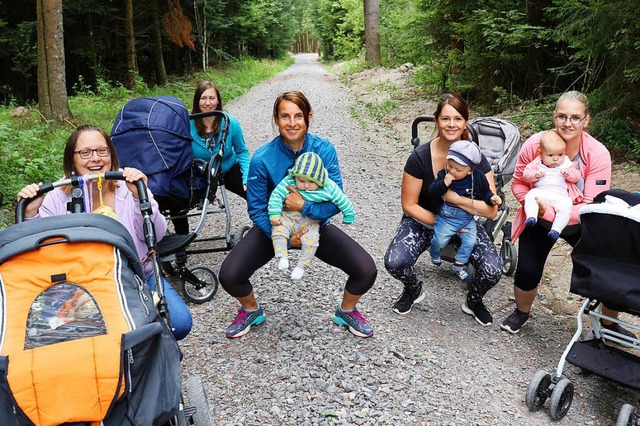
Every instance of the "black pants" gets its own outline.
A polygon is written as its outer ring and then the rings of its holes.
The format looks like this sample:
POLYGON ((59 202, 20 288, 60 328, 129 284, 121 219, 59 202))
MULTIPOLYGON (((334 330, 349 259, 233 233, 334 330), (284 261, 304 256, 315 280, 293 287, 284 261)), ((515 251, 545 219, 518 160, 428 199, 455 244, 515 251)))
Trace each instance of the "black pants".
MULTIPOLYGON (((525 291, 530 291, 536 289, 542 277, 545 263, 552 248, 555 243, 547 234, 550 231, 539 223, 531 227, 526 227, 519 238, 518 257, 518 263, 514 278, 514 284, 518 288, 525 291)), ((560 234, 562 238, 573 247, 578 241, 580 237, 580 232, 574 232, 569 235, 560 234)))
MULTIPOLYGON (((317 258, 332 266, 337 267, 348 275, 345 288, 351 295, 363 295, 372 287, 377 276, 377 268, 371 256, 358 243, 336 226, 329 224, 320 229, 319 247, 316 253, 317 258)), ((250 229, 242 240, 231 250, 222 263, 219 273, 219 279, 223 288, 233 297, 244 297, 249 295, 253 290, 250 279, 254 272, 272 259, 275 255, 272 241, 259 227, 255 226, 250 229)))

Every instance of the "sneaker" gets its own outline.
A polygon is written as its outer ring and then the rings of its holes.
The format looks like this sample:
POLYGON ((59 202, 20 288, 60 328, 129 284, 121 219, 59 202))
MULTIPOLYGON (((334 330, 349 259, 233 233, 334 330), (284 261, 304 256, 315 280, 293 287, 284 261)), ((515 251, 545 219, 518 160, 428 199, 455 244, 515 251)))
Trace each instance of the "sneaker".
POLYGON ((554 241, 557 241, 560 235, 560 234, 558 231, 552 230, 547 233, 549 234, 547 234, 550 239, 554 241))
POLYGON ((535 225, 536 225, 537 221, 538 220, 534 217, 530 217, 525 220, 525 226, 527 227, 531 227, 535 225))
POLYGON ((520 330, 522 326, 526 324, 529 318, 529 314, 520 311, 516 308, 513 313, 502 322, 500 326, 501 329, 513 334, 517 334, 520 330))
POLYGON ((398 314, 403 315, 410 313, 413 305, 420 302, 425 298, 425 294, 422 290, 422 282, 419 282, 413 290, 405 285, 405 287, 402 294, 396 301, 393 307, 393 311, 398 314))
POLYGON ((281 270, 287 270, 289 267, 289 262, 288 257, 284 256, 286 257, 281 257, 278 263, 278 269, 281 270))
POLYGON ((453 272, 457 275, 456 276, 464 282, 468 282, 471 281, 471 277, 469 273, 468 273, 463 265, 456 264, 454 263, 452 267, 453 272))
POLYGON ((632 332, 622 327, 619 323, 613 322, 610 324, 604 324, 604 322, 600 318, 600 323, 601 327, 607 330, 621 334, 631 339, 636 340, 637 336, 632 332))
POLYGON ((251 311, 245 310, 245 308, 241 306, 238 310, 238 314, 232 323, 227 327, 226 334, 226 338, 237 338, 243 336, 249 332, 252 326, 256 326, 261 324, 265 321, 266 317, 264 314, 263 309, 259 306, 257 310, 251 311))
POLYGON ((462 306, 462 311, 467 314, 474 316, 475 320, 480 324, 486 326, 492 325, 493 318, 490 312, 487 308, 482 301, 475 303, 469 303, 467 300, 462 306))
POLYGON ((291 279, 294 280, 299 280, 303 277, 305 270, 303 267, 297 266, 293 269, 293 270, 291 274, 291 279))
POLYGON ((364 338, 372 337, 373 333, 373 329, 364 316, 355 307, 351 312, 346 312, 341 309, 339 304, 333 318, 333 322, 343 327, 347 327, 350 332, 356 336, 364 338))
POLYGON ((432 264, 436 266, 440 266, 442 264, 442 260, 439 258, 432 258, 431 260, 432 264))

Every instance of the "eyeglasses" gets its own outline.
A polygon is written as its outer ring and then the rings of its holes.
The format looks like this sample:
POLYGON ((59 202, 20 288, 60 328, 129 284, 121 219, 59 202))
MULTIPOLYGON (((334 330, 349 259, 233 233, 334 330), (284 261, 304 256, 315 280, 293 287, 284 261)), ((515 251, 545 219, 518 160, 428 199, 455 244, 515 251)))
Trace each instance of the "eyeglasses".
POLYGON ((101 148, 93 149, 86 149, 78 150, 74 151, 75 154, 79 154, 79 156, 83 159, 90 159, 93 155, 94 151, 100 157, 107 157, 110 155, 110 151, 108 147, 99 147, 101 148))
POLYGON ((586 116, 581 118, 577 116, 573 116, 569 117, 565 115, 561 114, 555 116, 555 120, 556 120, 558 124, 565 124, 568 119, 570 123, 575 126, 576 125, 580 124, 586 117, 586 116))

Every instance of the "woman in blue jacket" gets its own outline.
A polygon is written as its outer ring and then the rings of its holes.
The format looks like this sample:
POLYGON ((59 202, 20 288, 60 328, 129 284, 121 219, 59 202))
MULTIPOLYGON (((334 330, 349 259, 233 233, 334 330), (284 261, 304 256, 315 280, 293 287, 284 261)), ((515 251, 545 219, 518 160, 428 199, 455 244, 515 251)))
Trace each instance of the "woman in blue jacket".
MULTIPOLYGON (((271 236, 271 225, 268 214, 268 203, 271 192, 286 175, 298 156, 307 152, 313 152, 320 156, 331 179, 342 189, 342 177, 336 150, 329 140, 307 132, 312 114, 310 103, 302 93, 296 91, 279 94, 273 108, 273 117, 280 135, 258 149, 250 161, 247 196, 248 211, 254 225, 225 258, 220 268, 219 279, 224 289, 241 304, 235 319, 227 328, 226 337, 233 338, 244 336, 253 327, 265 321, 264 311, 256 300, 250 280, 254 272, 275 257, 271 236)), ((357 301, 372 287, 377 275, 376 266, 371 256, 354 240, 339 228, 329 223, 329 219, 340 211, 332 202, 305 202, 295 188, 290 186, 290 193, 285 198, 284 207, 291 211, 300 211, 302 215, 321 221, 320 228, 319 246, 316 253, 317 258, 344 271, 348 276, 341 303, 337 306, 333 321, 360 338, 373 336, 373 329, 366 319, 356 308, 357 301)), ((300 247, 300 234, 289 239, 292 247, 300 247)), ((304 321, 304 313, 300 319, 304 321)))
MULTIPOLYGON (((246 189, 250 158, 250 154, 245 142, 240 124, 236 118, 227 114, 229 118, 229 131, 224 148, 224 153, 222 159, 222 171, 226 189, 246 199, 246 189)), ((194 158, 199 158, 209 162, 213 154, 217 152, 222 138, 221 130, 225 125, 223 116, 212 116, 191 120, 191 133, 194 158)), ((223 111, 223 102, 217 87, 211 81, 203 81, 197 86, 193 100, 192 113, 215 111, 223 111)))

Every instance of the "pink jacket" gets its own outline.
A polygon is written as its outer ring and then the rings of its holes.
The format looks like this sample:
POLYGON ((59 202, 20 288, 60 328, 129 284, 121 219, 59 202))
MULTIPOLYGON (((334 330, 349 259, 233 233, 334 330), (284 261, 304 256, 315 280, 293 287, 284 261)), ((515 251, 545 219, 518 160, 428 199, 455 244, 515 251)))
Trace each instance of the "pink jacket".
MULTIPOLYGON (((579 169, 584 181, 584 186, 581 199, 575 198, 575 194, 571 194, 574 201, 574 205, 568 225, 575 225, 579 223, 578 214, 583 205, 591 203, 596 195, 610 188, 611 184, 612 168, 610 154, 606 147, 586 132, 583 131, 579 154, 580 154, 579 169)), ((527 182, 523 175, 525 167, 539 156, 538 150, 541 136, 543 132, 538 132, 525 141, 520 151, 511 185, 512 192, 520 204, 513 222, 512 231, 512 241, 516 240, 524 229, 525 216, 523 207, 526 194, 534 186, 532 182, 527 182)), ((555 216, 555 210, 547 209, 542 219, 552 223, 555 216)))

